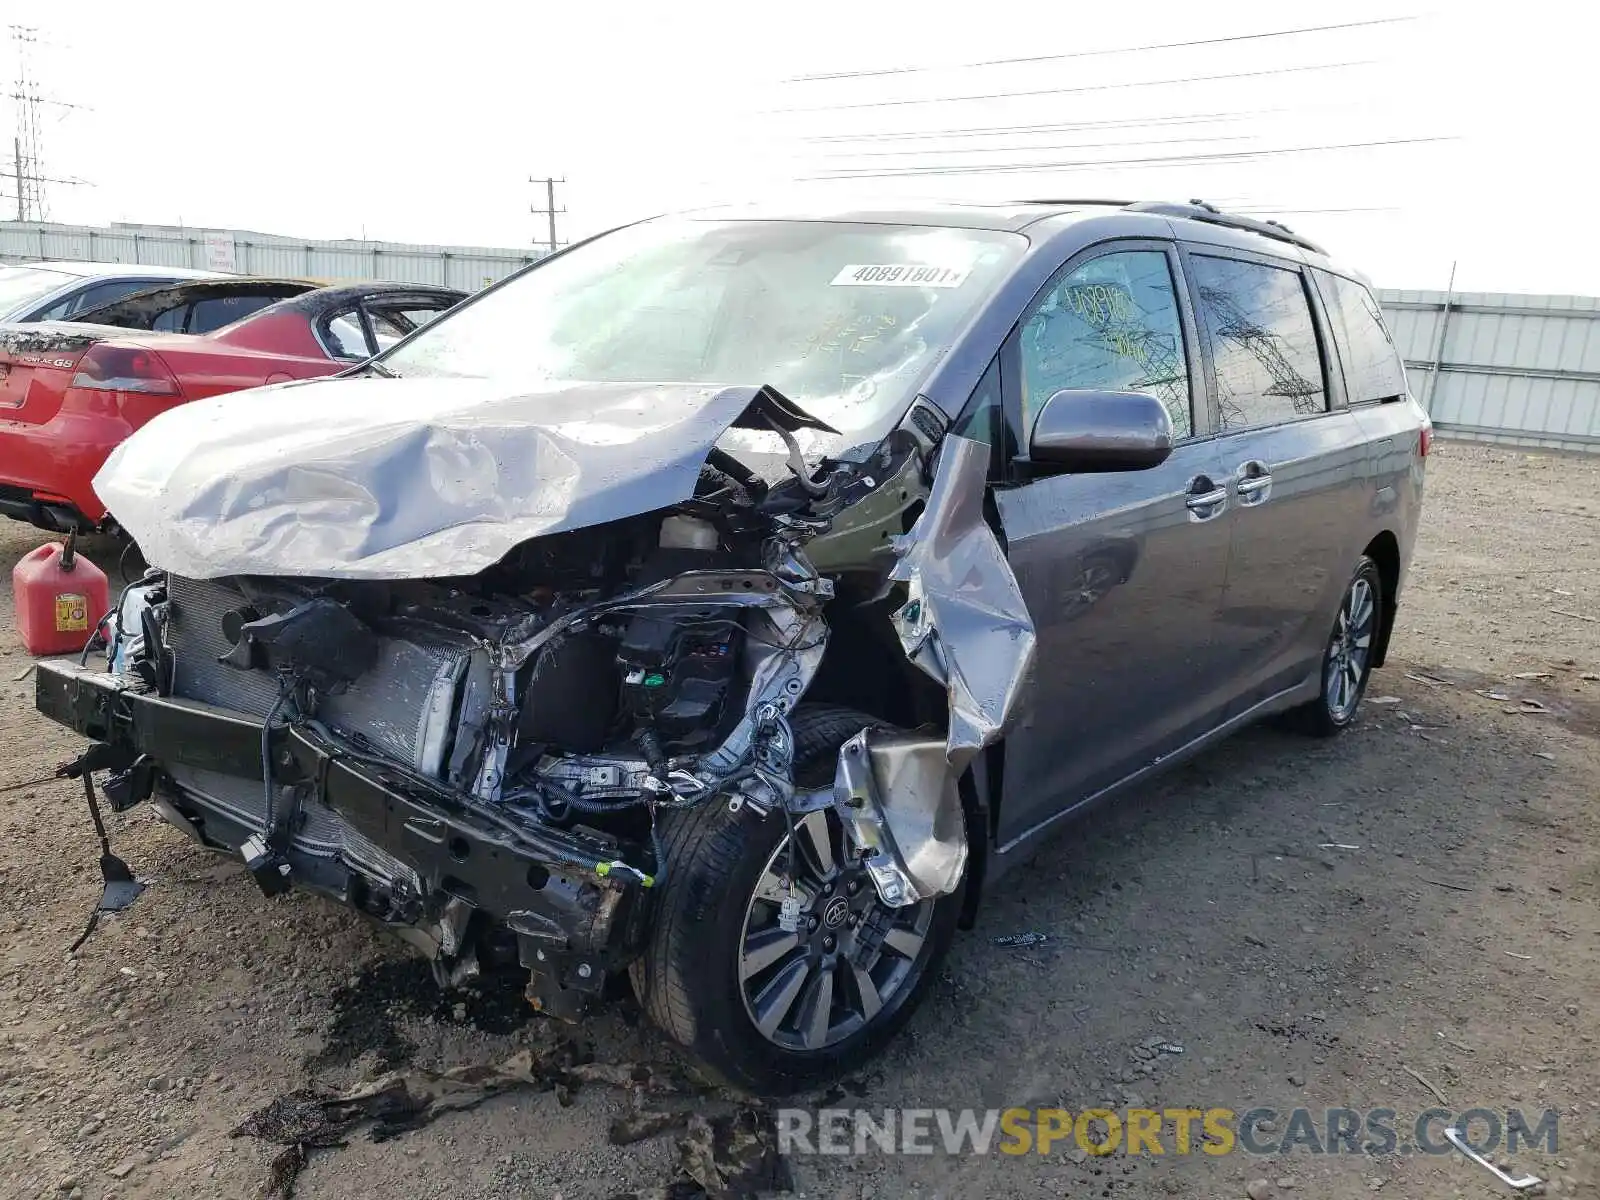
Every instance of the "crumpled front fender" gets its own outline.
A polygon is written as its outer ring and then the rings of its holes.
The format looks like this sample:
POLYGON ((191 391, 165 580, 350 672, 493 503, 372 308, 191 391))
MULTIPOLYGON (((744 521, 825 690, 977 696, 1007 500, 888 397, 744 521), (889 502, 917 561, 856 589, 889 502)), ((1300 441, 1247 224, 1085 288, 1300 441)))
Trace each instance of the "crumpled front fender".
POLYGON ((1004 550, 984 514, 990 448, 986 444, 953 435, 944 441, 927 506, 914 528, 895 545, 899 560, 890 577, 908 585, 908 600, 892 616, 903 650, 916 666, 946 689, 950 707, 945 757, 958 777, 978 751, 998 740, 1013 723, 1033 667, 1036 638, 1034 625, 1004 550))
POLYGON ((954 436, 945 440, 926 509, 912 530, 896 543, 897 562, 890 577, 906 584, 909 598, 891 617, 909 661, 945 688, 948 700, 948 731, 943 741, 915 736, 884 739, 864 730, 841 749, 833 800, 854 842, 865 852, 865 861, 882 901, 895 908, 956 890, 966 869, 968 850, 957 780, 976 754, 999 739, 1015 720, 1034 664, 1035 628, 1004 550, 983 514, 990 450, 985 444, 954 436))

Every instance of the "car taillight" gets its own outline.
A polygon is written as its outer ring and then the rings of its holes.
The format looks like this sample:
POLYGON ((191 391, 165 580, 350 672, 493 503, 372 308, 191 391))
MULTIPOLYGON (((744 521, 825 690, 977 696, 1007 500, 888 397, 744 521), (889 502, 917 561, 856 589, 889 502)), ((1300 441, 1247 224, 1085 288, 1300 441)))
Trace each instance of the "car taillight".
POLYGON ((1433 427, 1431 421, 1425 417, 1419 433, 1418 454, 1419 458, 1426 458, 1430 452, 1433 433, 1433 427))
POLYGON ((159 358, 149 351, 136 347, 123 347, 101 343, 91 347, 80 360, 71 387, 80 388, 171 395, 178 392, 177 381, 159 358))

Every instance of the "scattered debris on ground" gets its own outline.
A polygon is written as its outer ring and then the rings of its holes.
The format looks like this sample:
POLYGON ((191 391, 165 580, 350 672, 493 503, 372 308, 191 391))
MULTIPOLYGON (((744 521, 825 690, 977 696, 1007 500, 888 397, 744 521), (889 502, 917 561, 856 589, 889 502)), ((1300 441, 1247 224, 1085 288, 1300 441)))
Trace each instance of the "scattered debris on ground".
POLYGON ((420 1129, 447 1114, 474 1109, 496 1096, 516 1090, 553 1091, 562 1107, 570 1106, 575 1090, 587 1082, 616 1087, 628 1093, 634 1111, 612 1123, 610 1141, 625 1146, 682 1126, 688 1130, 679 1144, 680 1176, 658 1191, 638 1193, 639 1200, 658 1194, 680 1200, 703 1195, 712 1200, 742 1200, 758 1191, 789 1190, 789 1174, 777 1152, 772 1116, 765 1110, 718 1099, 671 1067, 648 1064, 607 1064, 594 1062, 590 1049, 565 1039, 543 1053, 526 1049, 497 1064, 461 1066, 438 1072, 416 1067, 395 1071, 337 1094, 304 1087, 281 1096, 250 1115, 231 1132, 233 1137, 252 1137, 283 1147, 269 1166, 264 1196, 288 1200, 313 1151, 344 1147, 353 1132, 365 1125, 371 1142, 384 1142, 420 1129), (667 1097, 696 1102, 696 1108, 661 1109, 653 1107, 667 1097))

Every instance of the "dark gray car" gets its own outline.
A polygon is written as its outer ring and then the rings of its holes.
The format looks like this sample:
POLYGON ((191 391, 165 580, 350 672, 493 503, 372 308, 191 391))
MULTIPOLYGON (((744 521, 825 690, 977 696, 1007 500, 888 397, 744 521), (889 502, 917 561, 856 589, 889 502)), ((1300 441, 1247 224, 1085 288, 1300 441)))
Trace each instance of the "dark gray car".
MULTIPOLYGON (((200 843, 242 856, 265 892, 308 887, 360 908, 424 950, 446 984, 498 966, 523 970, 536 1008, 576 1019, 625 971, 650 1016, 725 1079, 756 1092, 788 1092, 857 1065, 907 1020, 953 936, 997 878, 1057 823, 1269 713, 1325 736, 1348 726, 1387 645, 1414 538, 1430 436, 1366 283, 1287 230, 1195 206, 1068 201, 890 211, 707 214, 640 223, 575 246, 468 300, 346 376, 246 392, 163 414, 118 448, 94 486, 156 568, 119 600, 103 668, 49 661, 38 668, 39 709, 99 742, 73 770, 108 772, 103 791, 118 810, 147 799, 200 843)), ((127 899, 110 858, 108 906, 127 899)))

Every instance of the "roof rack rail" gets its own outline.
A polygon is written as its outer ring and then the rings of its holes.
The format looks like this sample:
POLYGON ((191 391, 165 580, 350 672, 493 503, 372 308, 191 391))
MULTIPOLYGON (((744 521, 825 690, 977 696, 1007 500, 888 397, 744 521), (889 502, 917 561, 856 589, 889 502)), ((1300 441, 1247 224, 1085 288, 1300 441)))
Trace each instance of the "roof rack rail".
POLYGON ((1192 200, 1186 204, 1167 202, 1139 202, 1126 205, 1129 210, 1170 217, 1181 218, 1247 231, 1288 243, 1317 254, 1327 254, 1322 247, 1309 239, 1295 233, 1280 222, 1225 213, 1212 205, 1200 200, 1192 200))
POLYGON ((1030 198, 1015 201, 1015 203, 1027 205, 1096 205, 1120 207, 1128 207, 1134 203, 1128 200, 1096 198, 1030 198))

